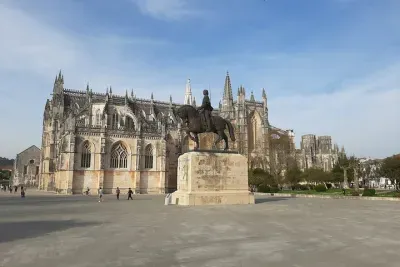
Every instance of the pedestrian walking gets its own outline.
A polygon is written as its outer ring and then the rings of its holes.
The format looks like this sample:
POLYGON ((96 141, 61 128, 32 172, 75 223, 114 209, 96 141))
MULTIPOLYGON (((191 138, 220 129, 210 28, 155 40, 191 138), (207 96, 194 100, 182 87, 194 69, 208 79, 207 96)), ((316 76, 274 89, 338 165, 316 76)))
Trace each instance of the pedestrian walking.
POLYGON ((132 196, 133 192, 131 189, 132 188, 129 188, 128 193, 128 200, 133 200, 132 196))
POLYGON ((118 188, 117 186, 116 192, 117 196, 117 200, 119 200, 120 192, 119 186, 118 188))
POLYGON ((102 196, 103 198, 103 190, 101 187, 98 189, 99 201, 97 202, 102 202, 103 201, 102 196))
POLYGON ((23 186, 21 186, 21 198, 25 198, 25 190, 23 186))

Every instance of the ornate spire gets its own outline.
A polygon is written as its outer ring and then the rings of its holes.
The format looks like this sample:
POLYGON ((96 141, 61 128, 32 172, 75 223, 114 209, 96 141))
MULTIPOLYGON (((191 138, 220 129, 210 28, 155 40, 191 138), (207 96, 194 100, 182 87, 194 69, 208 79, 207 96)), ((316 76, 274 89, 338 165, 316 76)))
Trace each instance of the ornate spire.
POLYGON ((263 88, 262 91, 262 98, 267 98, 265 90, 265 88, 263 88))
POLYGON ((112 95, 112 88, 111 85, 109 91, 110 95, 112 95))
POLYGON ((106 95, 110 94, 109 93, 109 90, 107 86, 106 88, 106 95))
POLYGON ((185 93, 185 97, 184 104, 187 105, 192 105, 192 94, 191 85, 191 81, 192 80, 188 79, 186 84, 185 93))
POLYGON ((154 98, 153 95, 153 91, 151 94, 151 99, 153 103, 154 98))
POLYGON ((229 72, 227 72, 225 80, 224 88, 223 99, 233 100, 233 96, 232 92, 231 83, 230 79, 229 72))
POLYGON ((255 102, 255 100, 254 95, 252 90, 251 93, 250 101, 255 102))
POLYGON ((195 97, 193 97, 192 106, 195 107, 196 107, 196 101, 195 97))

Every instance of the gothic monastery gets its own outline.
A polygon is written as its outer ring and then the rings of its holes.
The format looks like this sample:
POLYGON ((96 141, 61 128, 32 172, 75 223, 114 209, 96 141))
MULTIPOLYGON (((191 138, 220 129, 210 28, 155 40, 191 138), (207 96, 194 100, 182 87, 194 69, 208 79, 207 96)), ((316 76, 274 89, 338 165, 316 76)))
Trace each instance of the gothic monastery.
MULTIPOLYGON (((52 98, 47 100, 44 111, 42 143, 40 161, 40 176, 38 185, 40 189, 62 193, 81 193, 88 188, 94 191, 100 187, 104 188, 105 193, 113 193, 118 186, 123 192, 131 188, 137 193, 167 193, 175 191, 177 186, 177 168, 178 156, 193 148, 193 143, 186 135, 181 119, 176 116, 176 111, 182 104, 174 103, 171 98, 166 102, 154 99, 152 94, 150 99, 138 99, 133 93, 122 96, 114 95, 110 86, 105 93, 93 92, 89 86, 84 90, 72 90, 64 87, 64 78, 60 71, 54 82, 52 98)), ((297 156, 310 167, 314 161, 306 159, 310 154, 295 150, 293 130, 284 130, 271 126, 268 119, 267 93, 262 89, 262 101, 256 101, 252 91, 246 99, 246 88, 240 86, 234 99, 229 73, 226 74, 222 101, 213 112, 231 121, 235 128, 236 141, 230 144, 231 149, 247 156, 249 168, 258 167, 277 170, 288 156, 297 156)), ((215 136, 211 134, 200 134, 200 145, 201 149, 210 149, 215 136)), ((329 150, 327 143, 327 156, 321 158, 322 165, 329 169, 335 163, 334 150, 329 150)), ((196 105, 195 100, 192 96, 190 80, 188 80, 183 104, 196 105)))

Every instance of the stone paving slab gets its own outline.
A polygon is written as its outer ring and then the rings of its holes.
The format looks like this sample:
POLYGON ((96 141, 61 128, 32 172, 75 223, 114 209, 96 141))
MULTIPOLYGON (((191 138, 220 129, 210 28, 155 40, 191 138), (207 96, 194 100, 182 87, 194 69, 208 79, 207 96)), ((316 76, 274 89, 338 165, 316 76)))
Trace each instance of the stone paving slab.
POLYGON ((127 201, 125 194, 119 202, 112 195, 106 195, 104 202, 98 204, 96 196, 29 195, 24 199, 0 193, 0 266, 18 267, 27 266, 33 267, 52 266, 62 267, 71 266, 83 267, 118 266, 211 266, 215 267, 236 266, 263 267, 267 266, 302 267, 380 266, 395 267, 399 266, 400 236, 400 216, 398 212, 398 203, 393 202, 334 199, 267 197, 258 196, 255 205, 183 207, 179 206, 164 206, 164 196, 136 195, 133 201, 127 201))
POLYGON ((343 199, 364 200, 373 200, 394 201, 399 201, 400 204, 400 198, 398 197, 379 197, 375 196, 371 197, 365 196, 352 196, 334 195, 330 195, 328 194, 324 195, 320 195, 314 194, 316 195, 310 194, 297 194, 277 193, 255 193, 255 195, 260 196, 274 196, 278 197, 307 198, 322 198, 339 199, 343 199))

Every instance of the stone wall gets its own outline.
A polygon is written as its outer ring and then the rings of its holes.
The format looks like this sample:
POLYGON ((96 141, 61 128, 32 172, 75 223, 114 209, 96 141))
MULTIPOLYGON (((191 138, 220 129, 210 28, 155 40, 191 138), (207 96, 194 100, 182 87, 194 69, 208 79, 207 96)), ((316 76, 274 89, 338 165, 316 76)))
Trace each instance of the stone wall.
POLYGON ((31 146, 17 155, 15 160, 13 174, 14 172, 13 183, 14 185, 37 186, 38 184, 38 179, 40 171, 40 156, 41 152, 39 148, 35 146, 31 146))

